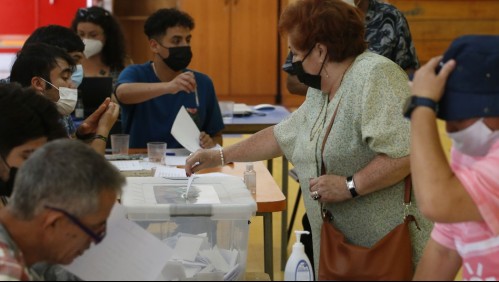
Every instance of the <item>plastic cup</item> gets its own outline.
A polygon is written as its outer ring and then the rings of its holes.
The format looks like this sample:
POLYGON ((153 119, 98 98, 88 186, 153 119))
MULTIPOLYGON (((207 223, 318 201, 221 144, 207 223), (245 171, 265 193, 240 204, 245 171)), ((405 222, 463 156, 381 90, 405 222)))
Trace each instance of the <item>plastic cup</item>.
POLYGON ((112 154, 115 155, 128 155, 129 145, 129 135, 127 134, 111 134, 111 142, 112 154))
POLYGON ((148 142, 147 145, 147 149, 149 162, 156 163, 164 163, 165 156, 167 147, 167 143, 163 142, 148 142))
POLYGON ((236 104, 232 101, 220 101, 219 104, 220 109, 224 123, 227 123, 232 121, 234 110, 234 104, 236 104))

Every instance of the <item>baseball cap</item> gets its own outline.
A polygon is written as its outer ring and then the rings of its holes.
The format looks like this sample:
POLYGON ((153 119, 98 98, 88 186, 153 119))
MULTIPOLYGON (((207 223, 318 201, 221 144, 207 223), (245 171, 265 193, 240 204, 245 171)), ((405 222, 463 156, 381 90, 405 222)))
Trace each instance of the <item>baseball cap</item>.
POLYGON ((445 53, 441 65, 451 59, 456 60, 456 67, 451 73, 447 81, 443 96, 439 103, 438 118, 445 120, 460 120, 481 117, 499 117, 499 36, 485 35, 467 35, 455 39, 445 53))

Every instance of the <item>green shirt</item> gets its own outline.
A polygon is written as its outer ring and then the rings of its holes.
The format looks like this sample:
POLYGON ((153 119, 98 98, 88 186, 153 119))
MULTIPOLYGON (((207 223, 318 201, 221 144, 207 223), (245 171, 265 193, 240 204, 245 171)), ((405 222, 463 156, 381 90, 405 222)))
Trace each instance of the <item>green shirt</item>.
MULTIPOLYGON (((306 209, 312 228, 314 251, 314 259, 317 266, 320 247, 320 232, 322 221, 318 203, 309 197, 309 178, 319 176, 321 169, 321 148, 328 126, 338 105, 338 110, 334 124, 327 139, 324 151, 324 162, 327 174, 347 176, 353 175, 367 165, 379 154, 385 154, 393 159, 408 156, 410 147, 410 124, 402 115, 403 105, 410 92, 406 73, 397 65, 385 57, 369 52, 365 52, 357 57, 345 74, 342 82, 333 99, 328 103, 328 96, 316 89, 309 88, 305 102, 286 120, 275 126, 274 134, 283 152, 297 169, 306 209)), ((344 233, 345 237, 352 243, 363 246, 372 246, 402 221, 404 210, 403 204, 404 185, 403 181, 394 186, 350 200, 325 206, 332 211, 335 226, 344 233)), ((418 232, 411 223, 411 231, 413 236, 414 260, 418 261, 431 230, 431 223, 423 218, 416 209, 413 196, 412 201, 411 213, 415 215, 422 230, 418 232)))

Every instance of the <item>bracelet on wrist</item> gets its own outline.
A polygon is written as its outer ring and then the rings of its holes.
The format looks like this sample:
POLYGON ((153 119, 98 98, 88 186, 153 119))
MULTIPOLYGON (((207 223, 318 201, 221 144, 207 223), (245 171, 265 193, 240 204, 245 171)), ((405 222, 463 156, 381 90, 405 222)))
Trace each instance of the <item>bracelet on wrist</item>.
POLYGON ((98 139, 104 141, 106 144, 108 139, 108 138, 102 135, 98 134, 96 134, 96 135, 92 137, 92 140, 98 139))
POLYGON ((220 147, 219 150, 221 161, 221 165, 223 166, 225 165, 225 161, 223 151, 223 147, 220 147))

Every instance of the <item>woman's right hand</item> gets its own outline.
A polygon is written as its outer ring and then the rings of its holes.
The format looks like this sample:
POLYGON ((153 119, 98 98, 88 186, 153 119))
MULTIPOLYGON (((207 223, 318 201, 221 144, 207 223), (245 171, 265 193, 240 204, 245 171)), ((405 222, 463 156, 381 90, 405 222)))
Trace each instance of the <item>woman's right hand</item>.
POLYGON ((186 175, 191 177, 191 174, 195 173, 203 169, 215 167, 222 165, 221 155, 219 150, 209 149, 201 149, 189 155, 186 161, 185 167, 186 175))

